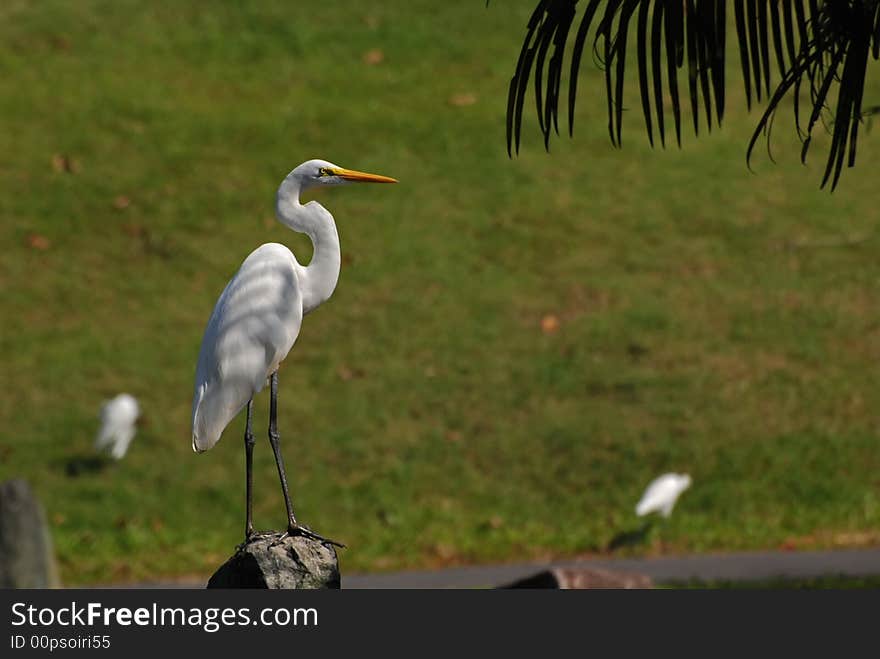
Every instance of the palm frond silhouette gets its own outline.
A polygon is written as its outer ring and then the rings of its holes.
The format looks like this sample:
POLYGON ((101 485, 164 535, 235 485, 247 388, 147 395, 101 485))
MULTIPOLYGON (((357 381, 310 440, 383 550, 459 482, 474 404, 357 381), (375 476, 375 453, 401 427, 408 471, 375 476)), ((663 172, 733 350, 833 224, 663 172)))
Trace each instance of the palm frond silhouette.
MULTIPOLYGON (((723 0, 539 0, 528 22, 523 43, 509 89, 507 109, 507 142, 509 154, 519 152, 527 91, 532 82, 537 120, 547 149, 553 134, 559 134, 560 105, 567 104, 569 134, 574 135, 574 111, 579 91, 577 74, 588 51, 604 70, 609 135, 614 146, 622 145, 624 86, 628 52, 634 45, 640 102, 648 140, 665 146, 672 130, 680 146, 684 106, 689 105, 694 134, 720 123, 724 118, 729 7, 723 0), (562 92, 565 54, 569 53, 567 100, 562 92), (664 110, 668 98, 670 111, 664 110)), ((766 105, 747 147, 748 160, 762 134, 768 135, 777 111, 786 95, 792 95, 794 124, 802 143, 801 159, 806 159, 817 124, 827 125, 832 136, 821 185, 837 186, 844 165, 855 165, 860 124, 878 107, 865 107, 863 100, 868 62, 880 59, 880 0, 732 0, 732 17, 748 108, 766 99, 766 105), (807 91, 806 109, 801 96, 807 91)))

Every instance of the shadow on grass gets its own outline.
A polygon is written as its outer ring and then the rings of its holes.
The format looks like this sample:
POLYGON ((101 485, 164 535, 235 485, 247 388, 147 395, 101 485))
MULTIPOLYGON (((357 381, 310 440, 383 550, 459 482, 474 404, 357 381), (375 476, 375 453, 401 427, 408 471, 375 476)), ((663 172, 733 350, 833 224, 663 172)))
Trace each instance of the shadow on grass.
POLYGON ((647 519, 640 526, 627 530, 622 531, 613 537, 606 546, 606 551, 611 552, 624 548, 631 547, 635 547, 644 544, 647 540, 653 525, 653 519, 647 519))
POLYGON ((56 465, 62 467, 66 475, 71 478, 75 478, 84 475, 102 472, 110 466, 111 461, 104 457, 92 455, 75 455, 64 460, 56 461, 56 465))

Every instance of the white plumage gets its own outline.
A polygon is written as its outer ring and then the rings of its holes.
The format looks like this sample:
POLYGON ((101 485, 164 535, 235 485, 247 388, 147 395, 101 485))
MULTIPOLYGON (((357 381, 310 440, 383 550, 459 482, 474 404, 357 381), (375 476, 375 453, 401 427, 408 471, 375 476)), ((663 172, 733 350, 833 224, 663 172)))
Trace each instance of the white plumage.
POLYGON ((198 359, 193 405, 193 449, 198 452, 206 451, 215 445, 227 425, 265 384, 267 377, 274 372, 292 347, 299 333, 303 315, 302 297, 297 272, 301 267, 290 250, 281 244, 269 243, 261 246, 250 254, 222 293, 208 322, 198 359))
POLYGON ((664 517, 669 517, 679 497, 691 484, 691 478, 688 474, 666 473, 653 480, 648 486, 636 507, 636 512, 640 517, 657 511, 664 517))
POLYGON ((136 432, 136 422, 140 413, 138 402, 134 397, 126 393, 122 393, 102 405, 100 413, 100 428, 95 440, 95 449, 100 452, 109 451, 110 455, 117 460, 123 459, 136 432))
POLYGON ((288 534, 295 533, 333 544, 297 522, 289 494, 277 427, 278 368, 296 341, 303 317, 328 299, 335 289, 340 272, 341 260, 340 243, 333 216, 317 201, 301 204, 300 193, 311 187, 342 184, 355 181, 381 183, 396 183, 393 178, 345 169, 323 160, 309 160, 292 170, 279 186, 276 197, 276 214, 279 221, 290 229, 307 235, 313 244, 313 254, 309 265, 302 266, 287 247, 277 243, 264 244, 251 253, 227 285, 214 307, 202 340, 196 371, 192 411, 192 449, 200 454, 215 445, 232 419, 247 405, 245 433, 246 467, 246 509, 245 542, 251 541, 255 536, 252 518, 252 467, 254 439, 251 427, 253 398, 271 377, 270 395, 269 440, 274 453, 288 516, 288 534))
POLYGON ((293 346, 298 335, 303 317, 329 298, 336 286, 340 270, 340 243, 333 216, 317 201, 300 204, 300 192, 312 187, 343 184, 354 181, 385 183, 397 182, 388 177, 345 169, 324 160, 309 160, 292 170, 279 187, 276 198, 276 215, 281 223, 295 231, 308 235, 314 246, 312 261, 306 266, 301 265, 286 246, 276 243, 265 243, 250 254, 228 284, 215 305, 203 336, 196 371, 192 411, 192 448, 200 454, 214 446, 229 423, 263 387, 293 346))

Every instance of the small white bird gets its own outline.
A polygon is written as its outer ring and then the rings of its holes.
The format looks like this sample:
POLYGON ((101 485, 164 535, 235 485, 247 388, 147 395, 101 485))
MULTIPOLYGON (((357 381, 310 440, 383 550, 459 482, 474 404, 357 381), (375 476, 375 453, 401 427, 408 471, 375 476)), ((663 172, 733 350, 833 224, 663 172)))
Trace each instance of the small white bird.
POLYGON ((95 440, 95 449, 100 452, 108 450, 111 456, 117 460, 123 459, 136 432, 135 424, 140 413, 138 402, 134 397, 126 393, 122 393, 110 400, 104 402, 101 408, 100 415, 101 426, 95 440))
POLYGON ((691 484, 691 477, 687 474, 667 473, 658 477, 649 484, 636 507, 637 515, 642 516, 658 511, 663 517, 669 517, 679 497, 691 484))

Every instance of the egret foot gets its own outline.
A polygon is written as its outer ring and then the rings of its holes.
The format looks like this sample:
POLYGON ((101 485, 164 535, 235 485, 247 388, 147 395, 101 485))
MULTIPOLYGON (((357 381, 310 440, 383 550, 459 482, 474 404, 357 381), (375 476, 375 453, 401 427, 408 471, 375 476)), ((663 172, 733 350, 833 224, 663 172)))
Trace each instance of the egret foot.
POLYGON ((323 544, 327 544, 342 548, 347 547, 343 544, 338 542, 324 537, 314 532, 306 526, 299 524, 290 524, 287 529, 277 540, 272 543, 273 546, 278 543, 282 542, 287 536, 300 536, 314 540, 323 544))
POLYGON ((245 541, 236 546, 236 552, 240 552, 245 549, 248 545, 252 543, 270 536, 278 535, 278 532, 261 532, 251 531, 246 534, 245 541))

